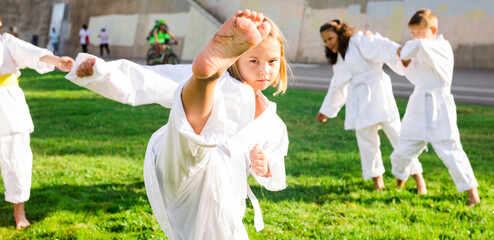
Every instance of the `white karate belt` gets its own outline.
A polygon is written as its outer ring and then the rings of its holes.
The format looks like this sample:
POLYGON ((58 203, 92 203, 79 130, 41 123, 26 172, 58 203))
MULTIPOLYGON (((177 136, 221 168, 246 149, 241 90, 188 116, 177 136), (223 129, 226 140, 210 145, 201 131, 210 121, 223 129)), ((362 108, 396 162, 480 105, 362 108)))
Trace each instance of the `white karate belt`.
POLYGON ((251 168, 247 168, 250 159, 249 152, 244 151, 237 146, 243 146, 239 140, 233 136, 228 143, 218 145, 226 152, 230 154, 231 159, 233 168, 239 170, 238 172, 242 172, 242 170, 246 170, 245 175, 237 176, 232 180, 238 182, 237 185, 245 185, 245 187, 241 187, 236 189, 237 193, 240 196, 244 197, 248 196, 254 209, 254 222, 257 232, 261 231, 264 227, 264 224, 261 210, 259 202, 247 182, 247 178, 251 168))
MULTIPOLYGON (((354 95, 358 93, 354 92, 359 86, 363 86, 366 91, 366 94, 364 95, 366 103, 370 103, 372 96, 372 92, 367 80, 367 79, 371 78, 371 76, 375 75, 377 79, 379 77, 376 75, 382 75, 382 69, 376 69, 366 72, 353 76, 353 78, 350 83, 350 87, 351 95, 354 95)), ((352 99, 352 103, 354 111, 352 115, 355 119, 359 117, 359 101, 360 97, 361 96, 357 95, 352 99)))
MULTIPOLYGON (((438 127, 437 126, 438 115, 437 112, 437 94, 450 94, 450 88, 448 87, 433 88, 417 87, 413 92, 417 91, 422 93, 423 94, 424 104, 424 109, 423 113, 425 119, 427 116, 427 105, 426 100, 427 96, 431 97, 432 112, 429 123, 426 127, 434 128, 438 127)), ((426 146, 425 151, 427 152, 429 151, 428 146, 428 141, 424 141, 426 146)), ((427 128, 425 130, 426 133, 427 132, 427 128)), ((426 135, 426 140, 427 138, 427 134, 425 133, 426 135)), ((427 118, 426 121, 427 123, 427 118)))
MULTIPOLYGON (((425 98, 430 95, 432 101, 431 105, 432 109, 432 113, 430 119, 430 124, 427 126, 433 128, 437 127, 438 114, 437 111, 437 95, 450 94, 450 88, 448 87, 442 87, 440 88, 428 88, 430 89, 424 88, 423 91, 420 87, 418 90, 422 90, 424 94, 424 104, 426 104, 425 102, 425 98)), ((424 110, 424 116, 428 116, 426 115, 427 107, 425 105, 424 110)))

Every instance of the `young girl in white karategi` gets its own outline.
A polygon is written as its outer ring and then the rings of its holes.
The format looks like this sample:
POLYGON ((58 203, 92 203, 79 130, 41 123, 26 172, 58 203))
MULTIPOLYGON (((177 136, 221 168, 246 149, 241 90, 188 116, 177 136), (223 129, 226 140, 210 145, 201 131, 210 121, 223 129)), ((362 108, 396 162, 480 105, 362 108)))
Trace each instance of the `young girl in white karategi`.
MULTIPOLYGON (((37 72, 42 73, 53 71, 55 66, 65 71, 69 71, 73 63, 72 58, 55 56, 49 51, 35 46, 9 34, 2 34, 0 37, 0 166, 3 180, 5 187, 5 200, 14 204, 14 216, 16 223, 16 228, 21 228, 29 226, 30 222, 26 219, 24 208, 24 204, 29 198, 30 194, 32 167, 32 153, 30 147, 30 134, 34 129, 33 123, 25 99, 23 91, 19 86, 18 79, 21 74, 19 69, 28 68, 35 69, 37 72)), ((0 30, 2 26, 2 20, 0 17, 0 30)))
MULTIPOLYGON (((321 36, 325 44, 326 57, 333 66, 333 76, 329 89, 317 116, 317 120, 324 122, 329 118, 335 118, 342 106, 346 104, 345 129, 355 129, 361 160, 364 181, 373 178, 375 187, 378 191, 384 188, 384 184, 382 176, 385 171, 380 150, 380 141, 378 133, 379 129, 383 129, 392 145, 396 144, 401 128, 400 118, 392 90, 390 78, 382 69, 383 62, 392 67, 400 60, 395 56, 399 45, 379 35, 367 35, 352 28, 339 20, 333 20, 320 27, 321 36)), ((422 176, 422 168, 420 162, 415 158, 410 169, 416 180, 418 193, 426 193, 426 188, 422 176)))
POLYGON ((463 150, 460 141, 459 131, 456 122, 456 108, 451 89, 454 61, 453 51, 448 41, 444 39, 442 35, 437 36, 438 24, 437 17, 428 9, 420 9, 411 19, 408 25, 412 34, 412 39, 405 44, 399 53, 403 62, 405 75, 410 82, 415 85, 414 90, 409 100, 403 120, 403 128, 396 147, 391 156, 392 166, 392 172, 401 183, 409 177, 411 160, 418 157, 426 147, 430 142, 438 156, 446 166, 459 192, 468 191, 469 200, 468 204, 472 206, 480 202, 477 190, 478 184, 467 156, 463 150))
POLYGON ((66 75, 70 80, 112 99, 135 105, 154 102, 166 107, 172 106, 168 123, 151 136, 145 158, 144 179, 149 200, 157 220, 169 239, 249 239, 242 220, 246 207, 245 198, 250 197, 255 211, 255 224, 258 231, 263 228, 262 218, 258 202, 248 186, 247 177, 251 173, 257 181, 269 190, 281 190, 286 187, 284 161, 288 146, 286 126, 276 113, 276 105, 265 98, 261 91, 271 85, 278 88, 277 94, 283 92, 287 85, 286 65, 281 32, 273 22, 254 12, 247 10, 238 12, 224 23, 209 43, 195 59, 192 66, 140 66, 124 60, 107 63, 81 54, 76 60, 77 69, 66 75), (176 90, 172 98, 171 90, 176 90))

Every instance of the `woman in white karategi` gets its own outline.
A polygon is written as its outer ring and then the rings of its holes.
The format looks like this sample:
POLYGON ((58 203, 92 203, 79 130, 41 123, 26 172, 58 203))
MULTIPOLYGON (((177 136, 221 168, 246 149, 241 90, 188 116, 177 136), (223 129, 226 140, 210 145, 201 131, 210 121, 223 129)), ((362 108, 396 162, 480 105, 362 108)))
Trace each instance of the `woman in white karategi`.
MULTIPOLYGON (((400 60, 395 56, 399 45, 379 35, 368 35, 354 29, 339 20, 333 20, 320 27, 321 36, 325 44, 326 57, 333 66, 333 77, 326 96, 317 116, 317 120, 324 122, 329 118, 335 118, 342 106, 346 104, 345 129, 355 129, 361 160, 364 181, 373 178, 375 188, 379 190, 384 189, 383 175, 385 171, 380 150, 380 141, 378 133, 379 129, 383 129, 392 145, 395 146, 400 132, 401 125, 397 106, 392 91, 390 77, 382 70, 383 62, 392 67, 400 60)), ((422 176, 422 168, 418 159, 414 159, 410 170, 416 181, 418 193, 426 193, 426 188, 422 176)))
POLYGON ((428 9, 421 9, 414 14, 408 24, 412 34, 412 39, 405 44, 399 53, 405 67, 404 72, 407 78, 415 87, 409 100, 403 120, 403 128, 396 147, 391 156, 392 166, 392 172, 399 181, 405 181, 410 174, 410 165, 413 159, 419 156, 430 142, 436 153, 446 166, 459 192, 468 191, 469 200, 468 204, 472 206, 480 202, 477 190, 478 185, 468 158, 461 145, 459 132, 456 122, 456 108, 451 89, 454 61, 454 56, 450 43, 441 35, 437 36, 438 24, 437 17, 428 9))
MULTIPOLYGON (((18 79, 21 74, 19 70, 26 68, 35 69, 37 72, 42 73, 53 71, 55 66, 64 71, 69 71, 72 66, 73 62, 72 58, 54 56, 49 50, 40 48, 35 46, 9 34, 5 33, 0 36, 0 166, 3 180, 5 187, 5 200, 14 204, 14 216, 16 223, 16 228, 21 228, 29 226, 30 224, 25 215, 24 204, 29 198, 30 194, 32 167, 32 154, 30 146, 30 133, 34 131, 34 127, 25 98, 23 91, 19 86, 18 79)), ((0 17, 0 31, 2 26, 2 20, 0 17)))
POLYGON ((264 228, 259 205, 247 183, 248 174, 252 174, 257 181, 269 190, 281 190, 286 187, 285 178, 284 157, 287 153, 288 141, 286 126, 276 113, 276 105, 265 98, 261 91, 271 85, 278 88, 277 94, 285 91, 287 84, 286 64, 281 32, 273 22, 254 12, 244 10, 227 20, 190 66, 165 66, 143 67, 122 60, 112 63, 106 63, 83 54, 75 60, 77 69, 66 75, 70 80, 112 99, 135 105, 155 102, 167 107, 172 106, 168 123, 152 135, 145 157, 144 178, 149 200, 157 220, 169 239, 249 239, 242 220, 246 207, 247 196, 251 199, 255 212, 255 224, 258 231, 264 228), (176 90, 174 96, 170 90, 176 90))

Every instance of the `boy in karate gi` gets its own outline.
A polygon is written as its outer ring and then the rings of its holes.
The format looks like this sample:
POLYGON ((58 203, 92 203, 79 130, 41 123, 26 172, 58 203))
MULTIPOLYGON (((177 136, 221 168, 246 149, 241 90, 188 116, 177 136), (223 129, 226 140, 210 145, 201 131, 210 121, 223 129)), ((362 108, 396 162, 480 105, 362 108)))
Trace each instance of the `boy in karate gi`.
POLYGON ((398 143, 391 155, 392 167, 392 173, 397 177, 397 186, 402 188, 409 175, 409 168, 413 159, 419 156, 430 142, 436 153, 446 166, 459 192, 468 191, 468 205, 472 206, 480 202, 477 190, 478 184, 467 156, 463 150, 460 141, 459 131, 456 122, 456 108, 451 89, 454 60, 453 52, 450 43, 441 35, 437 36, 438 26, 437 17, 428 9, 421 9, 414 14, 410 20, 408 25, 411 31, 413 40, 408 41, 398 52, 404 67, 404 73, 408 80, 415 86, 402 121, 402 128, 398 143))
MULTIPOLYGON (((46 49, 39 48, 9 34, 2 34, 0 37, 0 166, 5 188, 5 200, 14 204, 14 216, 16 223, 16 228, 20 229, 29 226, 30 224, 25 215, 24 204, 29 198, 30 194, 32 167, 32 153, 30 147, 30 134, 34 129, 33 123, 25 99, 23 91, 19 86, 18 79, 21 74, 19 69, 28 68, 35 69, 37 72, 42 73, 53 71, 55 66, 64 71, 69 71, 74 63, 71 57, 59 57, 54 55, 46 49)), ((0 17, 0 30, 2 27, 2 20, 0 17)))

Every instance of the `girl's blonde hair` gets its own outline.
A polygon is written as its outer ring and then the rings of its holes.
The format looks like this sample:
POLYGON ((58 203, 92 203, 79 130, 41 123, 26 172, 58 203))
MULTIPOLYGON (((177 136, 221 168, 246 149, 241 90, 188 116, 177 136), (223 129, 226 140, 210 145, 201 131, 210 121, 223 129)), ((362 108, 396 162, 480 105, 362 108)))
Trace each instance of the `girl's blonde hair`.
MULTIPOLYGON (((284 49, 284 45, 285 39, 282 33, 275 23, 269 18, 265 17, 263 22, 268 22, 271 26, 271 30, 266 39, 268 38, 272 38, 276 39, 279 43, 281 48, 280 61, 280 69, 277 77, 272 84, 272 86, 276 86, 277 90, 273 95, 277 95, 286 91, 288 83, 287 73, 290 73, 291 76, 293 76, 291 69, 288 65, 287 61, 285 57, 284 49)), ((237 62, 236 62, 228 68, 228 71, 231 76, 243 82, 243 80, 238 69, 237 62)))

